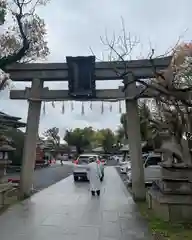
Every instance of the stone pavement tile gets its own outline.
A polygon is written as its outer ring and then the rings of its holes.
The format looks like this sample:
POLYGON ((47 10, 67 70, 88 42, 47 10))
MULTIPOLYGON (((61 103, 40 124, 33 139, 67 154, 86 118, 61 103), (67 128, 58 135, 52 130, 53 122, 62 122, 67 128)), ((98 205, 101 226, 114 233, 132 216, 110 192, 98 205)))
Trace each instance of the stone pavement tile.
POLYGON ((114 238, 118 240, 121 237, 122 233, 118 222, 103 222, 102 226, 101 227, 100 233, 100 237, 106 237, 111 238, 109 237, 114 238))
POLYGON ((75 238, 78 237, 78 239, 83 240, 89 239, 92 240, 99 240, 100 229, 99 227, 91 226, 86 226, 82 227, 78 227, 76 230, 76 233, 75 238))
POLYGON ((15 235, 19 234, 20 235, 27 233, 26 232, 31 230, 32 228, 37 227, 41 224, 46 217, 49 211, 45 212, 41 211, 41 209, 39 209, 39 214, 34 207, 34 205, 27 205, 30 204, 25 202, 24 204, 18 204, 0 216, 0 238, 1 240, 5 238, 6 239, 7 234, 11 240, 15 235))
POLYGON ((98 213, 91 212, 87 212, 87 214, 86 212, 79 223, 80 226, 97 226, 97 227, 101 226, 102 220, 102 214, 98 212, 98 213))
POLYGON ((102 216, 104 223, 105 221, 108 222, 114 222, 118 221, 119 217, 118 212, 116 211, 104 211, 102 212, 102 216))
POLYGON ((95 213, 100 212, 102 211, 101 206, 102 206, 101 199, 97 197, 88 196, 90 197, 88 198, 89 200, 86 205, 86 212, 92 211, 90 212, 93 212, 94 210, 95 213))
POLYGON ((108 237, 100 237, 99 240, 117 240, 119 239, 108 237))
POLYGON ((64 210, 64 211, 61 210, 51 214, 46 217, 41 223, 41 225, 46 225, 59 226, 63 224, 67 224, 80 221, 82 219, 84 212, 84 210, 80 209, 74 209, 68 208, 68 210, 64 210))
MULTIPOLYGON (((73 240, 73 235, 74 237, 76 233, 75 230, 70 232, 65 231, 63 228, 52 226, 41 226, 39 227, 34 229, 25 233, 25 234, 20 235, 16 235, 14 238, 14 240, 45 240, 43 239, 50 240, 64 240, 62 239, 68 240, 72 239, 73 240)), ((6 240, 8 240, 7 238, 6 240)))
POLYGON ((52 215, 46 218, 41 224, 41 226, 49 226, 62 227, 63 225, 67 225, 67 226, 72 224, 76 224, 74 223, 79 222, 74 220, 75 219, 67 218, 67 215, 59 214, 55 214, 53 215, 52 215))
POLYGON ((133 213, 133 214, 137 214, 135 215, 140 216, 140 214, 137 206, 133 201, 132 199, 128 201, 127 204, 122 205, 118 208, 119 216, 122 217, 126 217, 133 213))
POLYGON ((47 207, 51 205, 56 206, 68 205, 75 206, 77 203, 79 199, 79 194, 75 193, 65 194, 65 192, 63 193, 58 192, 58 193, 53 192, 53 193, 43 195, 42 193, 44 190, 38 194, 41 194, 38 197, 34 195, 34 198, 31 198, 35 201, 39 203, 38 204, 42 203, 43 204, 44 202, 44 206, 48 206, 47 207), (46 200, 49 199, 51 200, 51 204, 49 201, 46 200))
POLYGON ((57 214, 59 214, 68 215, 68 218, 70 214, 71 219, 72 218, 77 218, 77 217, 81 218, 85 211, 87 211, 86 205, 82 205, 77 203, 76 206, 64 205, 61 206, 56 208, 52 213, 57 214))

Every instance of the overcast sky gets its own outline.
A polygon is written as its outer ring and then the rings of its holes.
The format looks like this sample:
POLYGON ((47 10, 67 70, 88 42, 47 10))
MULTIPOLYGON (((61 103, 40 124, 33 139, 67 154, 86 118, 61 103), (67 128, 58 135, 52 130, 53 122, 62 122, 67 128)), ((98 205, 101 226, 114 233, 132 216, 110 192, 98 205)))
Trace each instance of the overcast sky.
MULTIPOLYGON (((139 38, 141 43, 136 52, 140 53, 144 56, 148 53, 151 42, 152 47, 156 49, 157 54, 162 54, 169 48, 175 44, 181 34, 183 41, 191 41, 192 33, 191 25, 192 21, 192 13, 191 15, 192 4, 192 0, 162 0, 160 1, 148 0, 70 0, 52 0, 50 4, 39 10, 40 16, 44 18, 47 25, 47 29, 48 33, 47 38, 51 54, 47 57, 49 62, 65 62, 65 56, 76 56, 91 55, 90 46, 99 58, 102 52, 106 53, 105 48, 100 41, 100 36, 105 36, 106 30, 110 39, 114 31, 117 35, 121 32, 121 17, 123 17, 127 32, 139 38)), ((47 103, 45 107, 46 111, 45 116, 42 110, 40 125, 40 133, 46 129, 55 126, 60 128, 60 133, 62 136, 66 129, 78 127, 92 126, 95 128, 104 128, 109 127, 115 130, 119 124, 120 113, 118 104, 113 104, 113 111, 109 112, 109 104, 104 104, 104 113, 101 115, 101 103, 93 103, 93 110, 91 111, 89 103, 85 103, 85 115, 81 116, 81 103, 75 103, 73 112, 71 109, 71 103, 65 102, 65 113, 61 114, 62 103, 57 102, 55 108, 52 107, 51 103, 47 103)), ((1 93, 0 110, 13 115, 22 117, 26 122, 27 110, 27 102, 9 100, 7 91, 1 93)), ((97 88, 118 88, 120 81, 105 82, 97 84, 97 88)), ((52 89, 67 89, 67 84, 59 82, 47 85, 52 89)), ((14 87, 20 89, 26 86, 21 83, 16 83, 14 87)), ((134 58, 138 57, 135 52, 134 58)), ((124 104, 122 106, 124 112, 124 104)))

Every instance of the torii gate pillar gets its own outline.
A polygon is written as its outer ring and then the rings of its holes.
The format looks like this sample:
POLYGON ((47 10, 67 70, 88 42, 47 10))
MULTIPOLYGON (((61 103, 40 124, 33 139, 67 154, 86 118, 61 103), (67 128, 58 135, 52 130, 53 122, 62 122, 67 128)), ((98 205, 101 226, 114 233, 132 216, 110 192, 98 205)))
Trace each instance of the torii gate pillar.
POLYGON ((132 169, 131 167, 132 175, 132 185, 133 197, 135 201, 141 201, 145 200, 146 196, 144 177, 144 173, 142 157, 141 139, 140 128, 140 122, 138 112, 138 107, 137 100, 133 98, 138 94, 138 92, 136 86, 136 82, 132 73, 130 73, 124 78, 125 90, 125 94, 126 110, 128 138, 129 147, 132 169))
POLYGON ((40 93, 43 87, 43 81, 42 81, 38 79, 33 79, 32 84, 32 86, 30 92, 30 97, 28 100, 29 105, 28 108, 27 124, 26 129, 24 147, 23 151, 22 168, 21 172, 20 189, 21 198, 30 196, 33 184, 34 169, 35 165, 36 153, 36 145, 38 137, 38 131, 40 118, 41 106, 41 100, 39 100, 40 93))

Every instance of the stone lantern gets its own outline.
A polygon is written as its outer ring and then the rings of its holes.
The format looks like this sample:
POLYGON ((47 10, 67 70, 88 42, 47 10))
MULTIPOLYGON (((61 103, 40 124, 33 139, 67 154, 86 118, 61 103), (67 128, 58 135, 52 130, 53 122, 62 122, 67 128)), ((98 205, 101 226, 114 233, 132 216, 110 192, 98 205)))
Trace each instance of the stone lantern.
POLYGON ((6 139, 0 139, 0 182, 2 182, 5 175, 6 175, 6 170, 9 163, 10 165, 11 161, 9 158, 9 154, 8 153, 16 150, 14 149, 16 148, 14 148, 8 144, 5 140, 6 139))

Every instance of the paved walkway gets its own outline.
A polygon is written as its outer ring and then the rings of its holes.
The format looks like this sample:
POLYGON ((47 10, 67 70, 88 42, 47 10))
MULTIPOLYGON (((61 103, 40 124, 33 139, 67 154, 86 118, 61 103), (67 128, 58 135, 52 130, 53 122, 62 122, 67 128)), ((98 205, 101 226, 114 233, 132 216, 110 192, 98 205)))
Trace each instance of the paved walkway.
POLYGON ((71 176, 52 186, 36 194, 29 200, 27 200, 20 204, 14 206, 0 216, 0 240, 44 240, 42 239, 50 240, 150 240, 151 238, 148 232, 148 228, 146 223, 140 216, 130 195, 127 191, 118 174, 114 167, 107 167, 105 170, 105 179, 102 185, 102 189, 100 198, 90 196, 89 187, 88 183, 83 182, 73 183, 73 178, 71 176))

